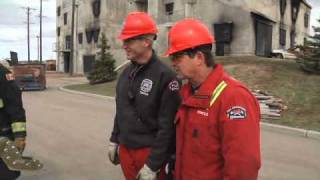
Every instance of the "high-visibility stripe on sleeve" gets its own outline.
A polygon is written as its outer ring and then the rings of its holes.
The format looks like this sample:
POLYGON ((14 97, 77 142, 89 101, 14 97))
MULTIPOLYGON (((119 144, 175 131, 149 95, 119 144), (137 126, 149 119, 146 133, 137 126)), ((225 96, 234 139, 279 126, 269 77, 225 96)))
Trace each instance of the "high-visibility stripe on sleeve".
POLYGON ((227 86, 226 82, 224 81, 222 81, 215 89, 212 94, 210 102, 210 107, 213 105, 216 100, 227 86))
POLYGON ((11 125, 13 133, 21 132, 25 132, 26 130, 26 123, 24 122, 18 122, 11 124, 11 125))
POLYGON ((1 97, 0 100, 0 108, 3 108, 4 107, 4 103, 1 97))

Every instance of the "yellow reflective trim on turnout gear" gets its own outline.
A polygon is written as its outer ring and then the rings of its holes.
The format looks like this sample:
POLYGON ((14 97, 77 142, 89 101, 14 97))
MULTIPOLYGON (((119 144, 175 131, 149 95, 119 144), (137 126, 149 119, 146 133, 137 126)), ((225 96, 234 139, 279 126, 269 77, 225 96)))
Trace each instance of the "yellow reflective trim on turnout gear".
POLYGON ((219 84, 215 89, 212 94, 210 102, 210 107, 213 105, 216 100, 220 95, 224 89, 225 89, 227 85, 225 81, 220 82, 219 84))
POLYGON ((14 123, 11 125, 13 133, 21 132, 25 132, 26 130, 26 123, 24 122, 16 122, 18 123, 14 123))
POLYGON ((0 108, 3 108, 4 107, 4 103, 1 97, 0 100, 0 108))

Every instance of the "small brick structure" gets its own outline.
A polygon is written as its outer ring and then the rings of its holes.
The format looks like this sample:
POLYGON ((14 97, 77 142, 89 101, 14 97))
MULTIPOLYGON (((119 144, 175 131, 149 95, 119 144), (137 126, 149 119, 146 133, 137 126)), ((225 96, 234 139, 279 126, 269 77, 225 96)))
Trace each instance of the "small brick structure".
POLYGON ((46 89, 46 65, 44 64, 16 64, 18 65, 14 65, 12 69, 15 76, 17 82, 21 90, 42 90, 46 89))

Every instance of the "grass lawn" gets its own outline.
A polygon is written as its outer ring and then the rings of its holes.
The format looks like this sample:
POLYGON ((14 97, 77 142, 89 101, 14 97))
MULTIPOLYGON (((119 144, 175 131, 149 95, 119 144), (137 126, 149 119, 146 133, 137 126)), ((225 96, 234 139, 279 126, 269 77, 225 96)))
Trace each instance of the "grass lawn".
MULTIPOLYGON (((320 131, 320 76, 307 74, 300 70, 299 65, 294 61, 272 59, 256 57, 220 57, 216 59, 217 63, 223 64, 226 71, 245 84, 251 89, 256 89, 265 90, 274 96, 282 99, 289 108, 287 111, 283 112, 280 120, 273 120, 272 123, 280 124, 295 127, 310 129, 320 131)), ((74 85, 66 87, 69 89, 93 93, 102 95, 115 96, 115 86, 116 82, 107 83, 93 86, 87 84, 81 85, 74 85)))

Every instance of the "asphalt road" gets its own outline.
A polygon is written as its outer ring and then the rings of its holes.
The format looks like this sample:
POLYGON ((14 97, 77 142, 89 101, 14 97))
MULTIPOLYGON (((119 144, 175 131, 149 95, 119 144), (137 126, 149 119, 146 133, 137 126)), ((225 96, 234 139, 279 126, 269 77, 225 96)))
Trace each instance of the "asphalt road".
MULTIPOLYGON (((113 117, 115 110, 115 105, 113 100, 109 100, 68 93, 58 90, 58 86, 85 81, 82 77, 74 78, 60 76, 48 77, 48 90, 39 92, 24 92, 23 97, 28 119, 28 133, 27 146, 25 154, 34 156, 41 160, 44 164, 44 169, 36 172, 24 172, 19 180, 119 180, 124 179, 119 166, 114 166, 108 162, 107 155, 107 149, 108 139, 113 123, 113 117)), ((263 165, 260 174, 260 180, 320 180, 320 141, 301 137, 290 134, 275 132, 268 130, 263 130, 261 135, 262 149, 262 161, 263 165)))

